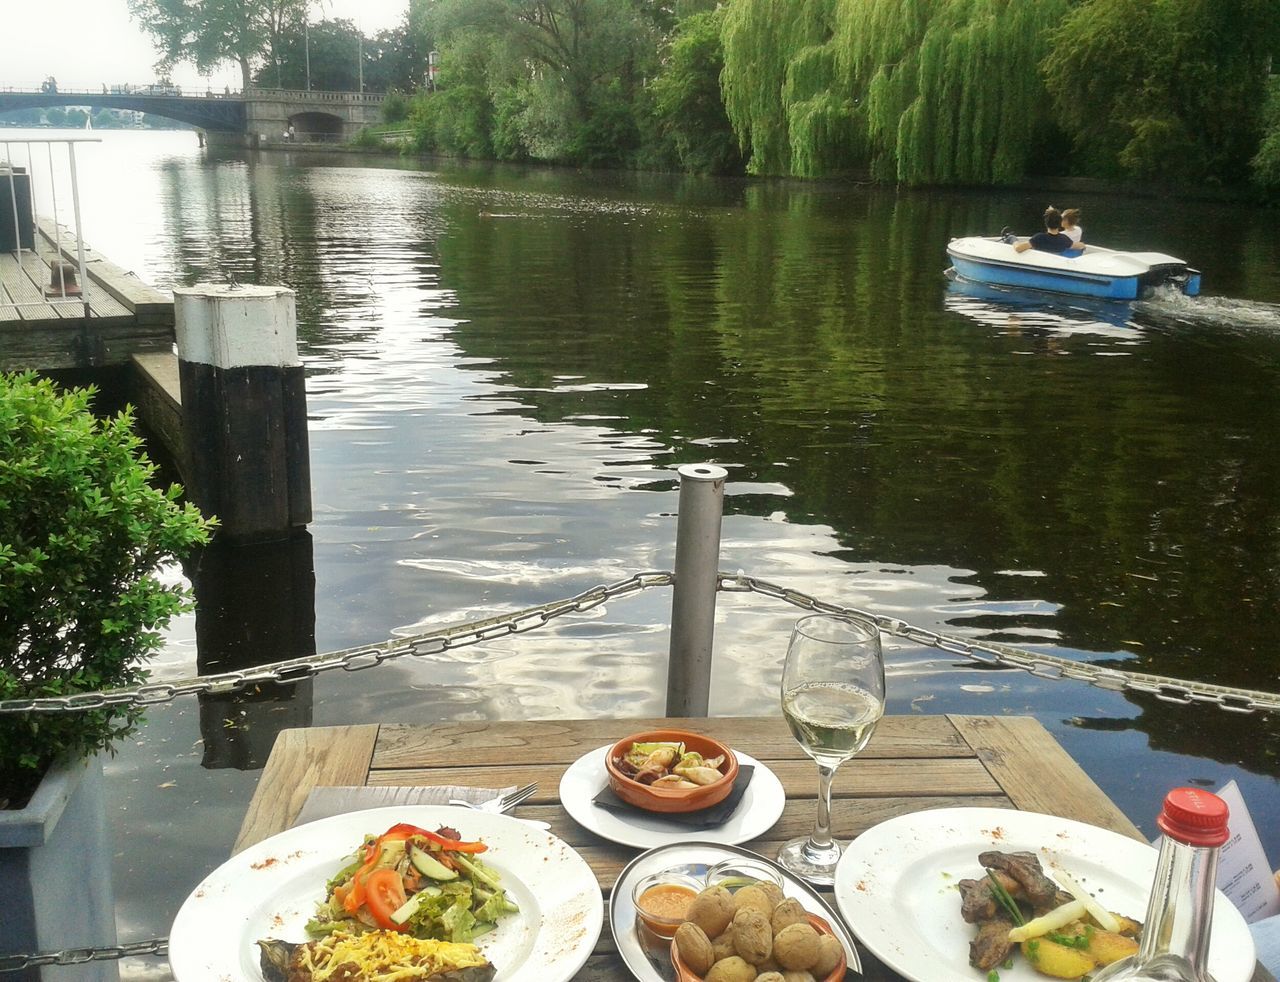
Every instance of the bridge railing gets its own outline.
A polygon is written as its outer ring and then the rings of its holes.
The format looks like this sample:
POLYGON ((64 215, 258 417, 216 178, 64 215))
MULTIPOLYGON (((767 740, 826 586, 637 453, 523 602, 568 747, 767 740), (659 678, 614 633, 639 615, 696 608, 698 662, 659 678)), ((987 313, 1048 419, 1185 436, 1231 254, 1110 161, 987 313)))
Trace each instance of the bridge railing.
POLYGON ((386 97, 385 93, 377 92, 349 92, 343 91, 252 88, 245 92, 245 98, 256 99, 305 102, 319 102, 350 103, 354 102, 371 103, 382 102, 386 97))
POLYGON ((189 98, 243 98, 243 91, 226 87, 220 90, 209 87, 193 90, 189 88, 184 91, 181 86, 150 83, 115 83, 92 87, 72 87, 59 85, 55 88, 48 88, 44 84, 23 83, 19 84, 0 85, 0 93, 69 96, 83 96, 87 101, 104 96, 120 96, 166 98, 184 97, 189 98))

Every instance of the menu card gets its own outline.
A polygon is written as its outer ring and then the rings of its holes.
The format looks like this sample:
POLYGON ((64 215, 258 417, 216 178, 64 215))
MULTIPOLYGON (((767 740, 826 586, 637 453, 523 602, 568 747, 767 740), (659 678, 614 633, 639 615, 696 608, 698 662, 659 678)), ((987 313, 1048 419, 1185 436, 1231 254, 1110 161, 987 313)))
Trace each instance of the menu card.
POLYGON ((1229 809, 1229 839, 1221 848, 1216 885, 1235 905, 1247 922, 1252 923, 1280 912, 1280 891, 1257 832, 1235 780, 1214 792, 1225 801, 1229 809))

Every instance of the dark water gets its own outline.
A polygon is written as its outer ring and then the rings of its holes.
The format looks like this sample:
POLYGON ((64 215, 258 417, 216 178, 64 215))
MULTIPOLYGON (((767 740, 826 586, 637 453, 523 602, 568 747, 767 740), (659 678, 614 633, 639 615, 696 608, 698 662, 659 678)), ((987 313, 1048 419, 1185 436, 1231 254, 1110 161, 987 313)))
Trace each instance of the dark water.
MULTIPOLYGON (((942 276, 948 237, 1035 224, 1043 196, 1012 193, 920 192, 451 166, 443 168, 281 154, 225 159, 200 156, 185 136, 112 136, 85 168, 91 242, 161 287, 226 277, 295 287, 307 370, 314 488, 315 648, 324 651, 550 600, 674 560, 674 465, 711 460, 730 469, 722 566, 951 633, 1015 643, 1087 661, 1225 684, 1280 690, 1280 306, 1280 245, 1271 216, 1232 206, 1084 195, 1055 203, 1083 207, 1089 241, 1187 256, 1203 270, 1207 297, 1128 306, 1052 304, 959 291, 942 276)), ((653 591, 513 640, 314 683, 284 699, 184 701, 151 711, 147 728, 110 765, 122 938, 162 935, 181 900, 227 854, 275 729, 284 725, 659 713, 663 706, 668 592, 653 591)), ((1029 713, 1040 719, 1134 820, 1149 832, 1162 791, 1175 784, 1240 782, 1275 864, 1280 864, 1280 720, 1178 706, 1005 671, 982 671, 934 650, 889 644, 891 712, 1029 713)), ((793 609, 733 594, 721 599, 712 713, 771 713, 793 609)), ((311 558, 275 556, 253 563, 264 607, 309 600, 288 569, 311 558)), ((156 674, 174 676, 193 668, 196 626, 178 623, 156 674)), ((263 658, 306 649, 290 622, 263 658)))

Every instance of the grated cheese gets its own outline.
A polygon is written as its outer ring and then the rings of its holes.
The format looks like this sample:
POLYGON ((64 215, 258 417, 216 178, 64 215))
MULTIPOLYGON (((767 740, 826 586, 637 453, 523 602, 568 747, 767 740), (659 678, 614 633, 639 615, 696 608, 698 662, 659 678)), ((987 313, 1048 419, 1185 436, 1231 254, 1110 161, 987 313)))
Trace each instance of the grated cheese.
POLYGON ((337 932, 306 946, 302 949, 302 966, 310 972, 313 982, 327 982, 341 969, 357 969, 360 979, 370 982, 410 982, 428 979, 437 974, 456 969, 487 966, 488 962, 475 945, 431 940, 420 940, 407 935, 389 931, 374 931, 359 935, 337 932))

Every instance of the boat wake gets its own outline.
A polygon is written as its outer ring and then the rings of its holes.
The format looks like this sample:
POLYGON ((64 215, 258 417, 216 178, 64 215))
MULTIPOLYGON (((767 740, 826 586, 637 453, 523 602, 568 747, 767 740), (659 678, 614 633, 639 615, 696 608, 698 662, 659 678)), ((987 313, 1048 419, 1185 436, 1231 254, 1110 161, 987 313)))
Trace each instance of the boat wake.
POLYGON ((1270 332, 1280 337, 1280 304, 1235 299, 1227 297, 1189 297, 1168 286, 1157 290, 1132 305, 1136 321, 1159 326, 1214 327, 1250 331, 1270 332))

